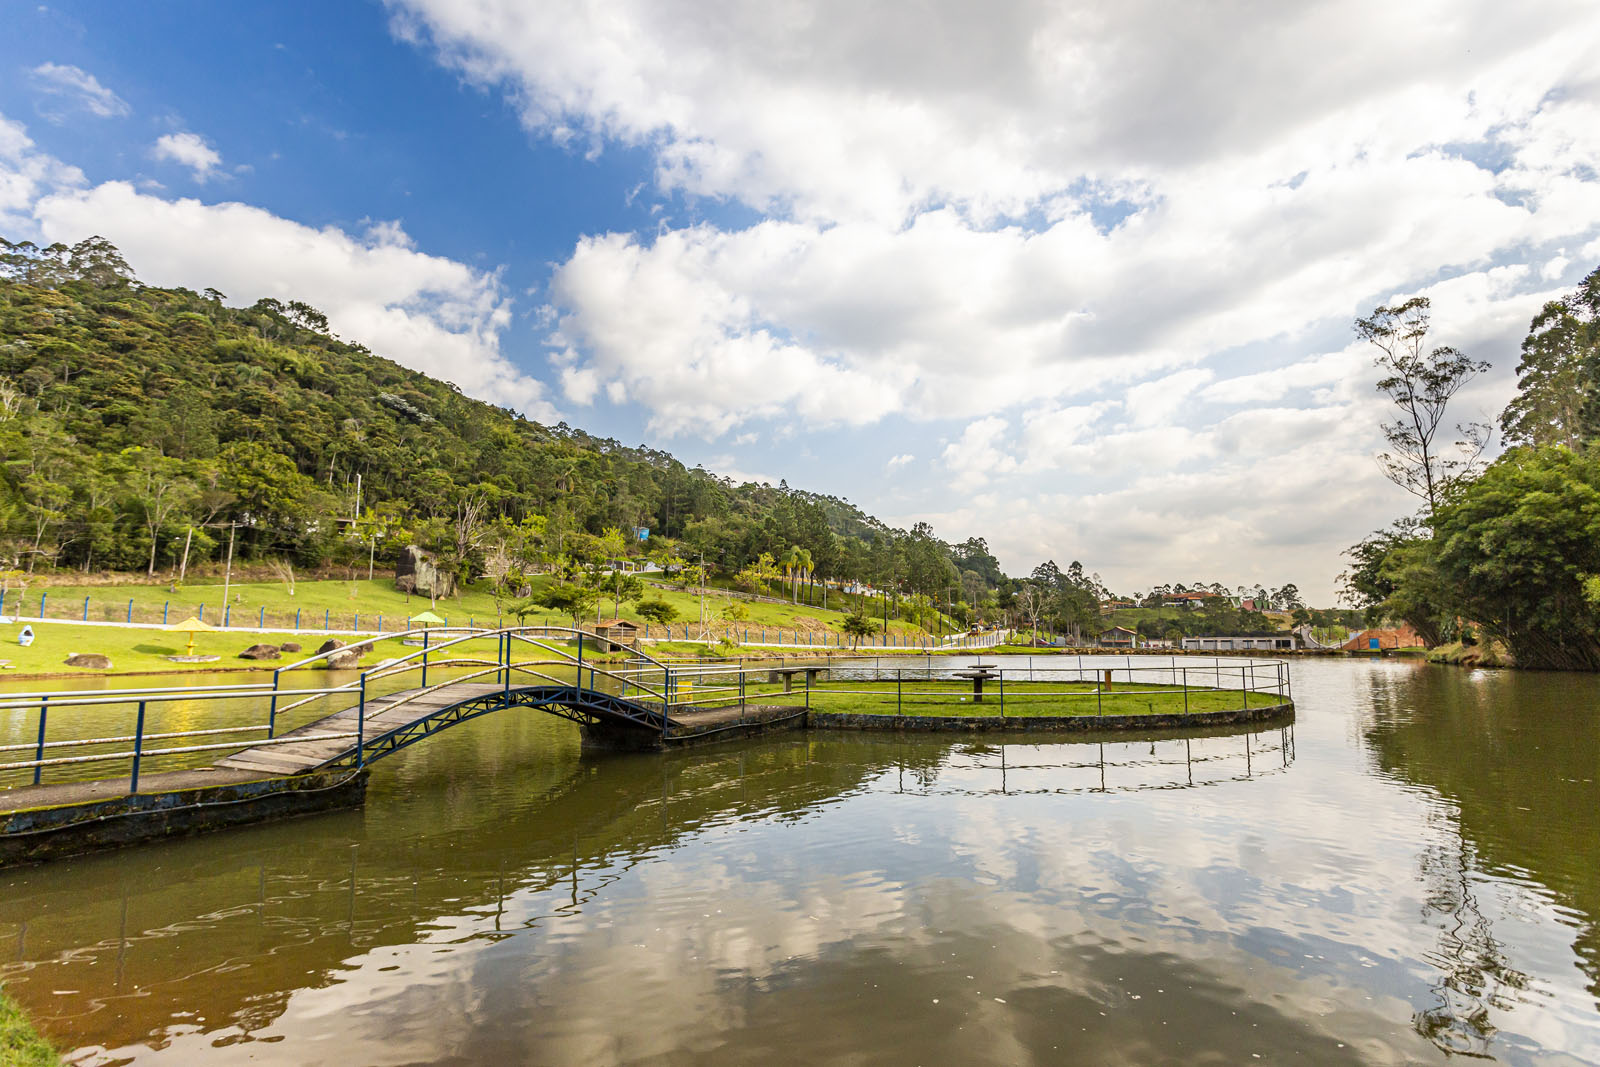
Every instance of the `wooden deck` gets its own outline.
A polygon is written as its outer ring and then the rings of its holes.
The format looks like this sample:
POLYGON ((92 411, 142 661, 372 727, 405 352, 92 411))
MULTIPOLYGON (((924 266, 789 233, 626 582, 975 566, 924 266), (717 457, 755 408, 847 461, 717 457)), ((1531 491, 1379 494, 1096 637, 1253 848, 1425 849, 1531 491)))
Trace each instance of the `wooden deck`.
MULTIPOLYGON (((260 746, 244 750, 217 762, 215 767, 231 770, 245 770, 276 775, 291 775, 308 773, 352 752, 356 744, 355 738, 313 739, 319 735, 349 733, 357 731, 359 704, 278 736, 282 739, 305 737, 303 742, 260 746)), ((389 732, 424 720, 444 709, 470 699, 503 691, 503 687, 492 683, 459 683, 436 688, 431 693, 415 688, 367 700, 363 733, 368 741, 389 732)))

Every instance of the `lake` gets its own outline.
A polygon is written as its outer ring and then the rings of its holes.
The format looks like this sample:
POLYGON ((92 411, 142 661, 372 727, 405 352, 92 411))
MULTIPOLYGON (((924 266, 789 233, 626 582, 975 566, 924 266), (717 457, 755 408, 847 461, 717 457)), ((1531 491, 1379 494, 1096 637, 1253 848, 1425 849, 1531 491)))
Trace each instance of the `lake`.
POLYGON ((798 733, 666 755, 581 755, 575 725, 537 712, 483 717, 375 765, 365 807, 0 873, 0 980, 75 1064, 894 1063, 1430 1063, 1473 1054, 1512 1064, 1600 1062, 1600 677, 1463 670, 1395 660, 1294 662, 1294 725, 1181 735, 1039 738, 798 733))

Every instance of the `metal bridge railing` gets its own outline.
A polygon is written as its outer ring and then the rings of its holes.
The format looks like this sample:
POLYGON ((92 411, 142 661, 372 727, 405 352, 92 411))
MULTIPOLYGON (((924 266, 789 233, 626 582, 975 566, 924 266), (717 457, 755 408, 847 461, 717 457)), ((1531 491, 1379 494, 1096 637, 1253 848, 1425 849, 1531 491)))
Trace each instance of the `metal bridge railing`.
POLYGON ((221 755, 251 748, 329 739, 354 740, 359 764, 367 745, 367 698, 389 695, 397 682, 415 672, 419 686, 400 705, 445 687, 491 676, 508 689, 514 675, 556 685, 611 691, 655 708, 664 721, 671 700, 673 666, 642 655, 646 667, 617 670, 584 661, 584 645, 608 641, 587 631, 563 627, 535 626, 486 630, 446 630, 413 630, 355 642, 274 668, 270 681, 231 684, 200 682, 193 686, 41 691, 0 696, 0 756, 27 752, 32 758, 0 762, 0 781, 22 775, 8 786, 43 784, 45 768, 84 769, 107 763, 126 763, 130 792, 136 792, 147 761, 158 759, 170 765, 179 757, 221 755), (326 685, 285 686, 284 672, 323 666, 332 657, 356 651, 366 654, 386 642, 420 641, 420 648, 358 671, 353 678, 326 685), (342 697, 356 708, 355 728, 284 738, 279 736, 286 721, 309 708, 327 708, 342 697), (185 713, 200 709, 202 724, 181 729, 150 727, 152 713, 181 704, 185 713), (512 654, 517 641, 549 654, 518 660, 512 654), (450 677, 429 686, 428 670, 450 669, 450 677), (99 711, 120 712, 110 730, 103 729, 99 711), (495 642, 494 659, 475 654, 489 639, 495 642), (576 655, 553 642, 558 639, 577 641, 576 655), (243 721, 217 725, 216 716, 229 713, 243 721), (51 730, 64 727, 75 736, 51 737, 51 730), (200 744, 163 744, 188 739, 200 744))
POLYGON ((1045 701, 1076 709, 1071 714, 1103 714, 1107 698, 1180 695, 1183 711, 1191 710, 1191 693, 1238 690, 1247 709, 1252 701, 1280 703, 1290 698, 1288 666, 1281 660, 1177 661, 1164 665, 1059 664, 1056 656, 1048 668, 994 668, 979 684, 962 664, 857 668, 836 662, 772 665, 667 663, 635 649, 627 663, 603 665, 584 655, 585 644, 611 645, 610 640, 581 629, 540 625, 481 630, 418 630, 370 639, 306 657, 273 670, 270 682, 97 690, 66 690, 0 695, 0 724, 13 738, 0 734, 0 755, 27 753, 32 758, 0 762, 0 782, 19 773, 38 786, 46 768, 82 770, 98 764, 125 762, 132 792, 148 759, 188 765, 191 757, 317 739, 353 740, 357 766, 365 761, 368 699, 382 697, 390 710, 452 686, 491 678, 509 694, 514 680, 566 687, 623 700, 666 737, 679 717, 737 705, 741 723, 753 703, 813 708, 844 696, 893 705, 895 714, 923 713, 931 703, 959 715, 1019 713, 1045 701), (285 686, 284 672, 324 665, 332 656, 376 649, 381 641, 417 642, 421 647, 358 671, 353 678, 322 686, 285 686), (325 729, 310 736, 280 737, 284 724, 302 718, 308 709, 337 711, 355 709, 353 730, 325 729), (199 724, 186 713, 176 722, 151 724, 151 713, 183 704, 185 713, 200 708, 199 724), (777 682, 775 672, 805 675, 805 686, 777 682), (95 713, 120 709, 107 730, 95 713), (224 705, 241 722, 216 722, 224 705), (49 736, 65 722, 72 737, 49 736), (429 669, 450 674, 429 684, 429 669), (484 654, 490 640, 496 642, 493 657, 484 654))

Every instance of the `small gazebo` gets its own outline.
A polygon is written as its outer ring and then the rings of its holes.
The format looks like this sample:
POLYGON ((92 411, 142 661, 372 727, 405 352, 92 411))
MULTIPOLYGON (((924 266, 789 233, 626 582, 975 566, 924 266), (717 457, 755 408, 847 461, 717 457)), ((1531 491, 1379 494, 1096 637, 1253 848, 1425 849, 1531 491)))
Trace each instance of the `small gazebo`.
POLYGON ((620 649, 636 645, 640 631, 639 626, 630 620, 619 618, 596 623, 593 629, 596 635, 608 642, 610 649, 620 649))

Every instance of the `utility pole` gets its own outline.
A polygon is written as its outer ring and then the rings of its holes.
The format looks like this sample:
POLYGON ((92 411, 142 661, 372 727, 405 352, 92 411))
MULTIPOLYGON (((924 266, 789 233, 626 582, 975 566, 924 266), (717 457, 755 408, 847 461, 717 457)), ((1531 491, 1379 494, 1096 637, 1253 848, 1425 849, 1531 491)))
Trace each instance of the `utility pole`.
POLYGON ((700 636, 703 640, 705 633, 705 571, 703 549, 699 554, 699 566, 698 570, 700 591, 699 602, 699 628, 700 636))
POLYGON ((234 522, 229 524, 230 535, 225 572, 225 578, 223 602, 225 611, 228 603, 228 595, 231 578, 231 562, 233 557, 235 533, 238 523, 234 522))
POLYGON ((359 517, 361 508, 362 484, 362 476, 358 471, 355 499, 355 505, 352 517, 352 522, 356 521, 359 517))
POLYGON ((180 573, 178 577, 178 584, 182 584, 186 571, 187 558, 189 553, 192 540, 193 526, 191 523, 187 529, 185 544, 184 550, 180 567, 180 573))

